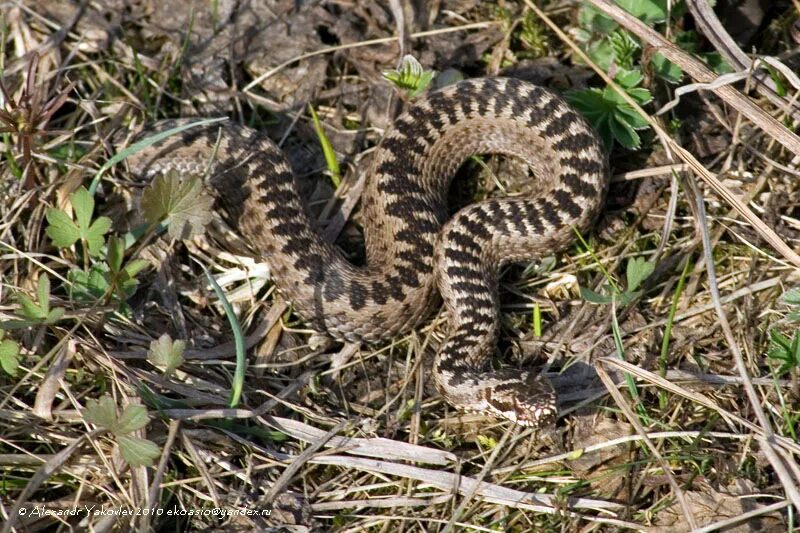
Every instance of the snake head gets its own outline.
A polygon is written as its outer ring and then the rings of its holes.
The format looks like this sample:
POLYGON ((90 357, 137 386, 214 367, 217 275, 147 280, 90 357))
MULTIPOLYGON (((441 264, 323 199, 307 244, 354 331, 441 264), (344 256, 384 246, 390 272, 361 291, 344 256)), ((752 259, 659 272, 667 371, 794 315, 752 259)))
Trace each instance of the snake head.
POLYGON ((521 372, 510 369, 505 369, 497 374, 495 383, 483 389, 483 398, 487 405, 487 409, 497 416, 505 418, 523 426, 532 427, 540 427, 554 422, 557 414, 556 394, 551 384, 545 379, 530 372, 521 372))

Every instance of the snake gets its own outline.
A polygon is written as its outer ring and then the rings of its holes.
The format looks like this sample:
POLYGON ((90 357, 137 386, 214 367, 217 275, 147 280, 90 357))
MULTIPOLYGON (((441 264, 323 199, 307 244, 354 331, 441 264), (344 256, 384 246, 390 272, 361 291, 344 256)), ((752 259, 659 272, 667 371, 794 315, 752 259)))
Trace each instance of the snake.
MULTIPOLYGON (((556 419, 558 401, 550 381, 532 370, 492 366, 500 324, 499 283, 501 268, 508 263, 534 260, 568 246, 577 231, 585 231, 600 213, 608 185, 608 160, 602 143, 589 123, 560 96, 548 89, 515 78, 471 78, 424 94, 412 100, 389 128, 375 151, 361 197, 366 265, 353 265, 338 247, 326 241, 316 230, 296 189, 293 171, 284 153, 265 134, 235 123, 191 129, 155 143, 128 158, 132 173, 148 178, 170 171, 204 176, 222 217, 236 229, 270 270, 276 287, 311 328, 338 341, 371 344, 392 339, 423 324, 443 300, 447 317, 445 336, 434 356, 433 375, 437 390, 454 408, 504 418, 522 426, 539 427, 556 419), (447 193, 456 171, 470 156, 493 153, 522 160, 535 181, 531 195, 489 198, 469 204, 448 218, 447 193)), ((170 119, 153 125, 147 132, 163 131, 180 123, 170 119)))

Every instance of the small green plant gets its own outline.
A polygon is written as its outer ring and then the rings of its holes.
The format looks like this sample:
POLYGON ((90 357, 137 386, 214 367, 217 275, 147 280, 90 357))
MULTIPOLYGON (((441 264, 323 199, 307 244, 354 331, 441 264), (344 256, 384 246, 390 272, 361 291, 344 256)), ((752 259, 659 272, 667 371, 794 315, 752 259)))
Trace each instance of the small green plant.
POLYGON ((20 305, 21 318, 9 320, 4 322, 0 325, 3 329, 16 329, 28 327, 36 325, 50 325, 55 323, 63 317, 65 309, 61 307, 50 308, 49 297, 50 299, 50 280, 46 273, 39 277, 37 288, 37 301, 35 302, 25 294, 21 293, 16 294, 17 301, 20 305))
MULTIPOLYGON (((17 137, 17 145, 22 154, 22 167, 26 167, 33 161, 32 155, 36 147, 36 138, 64 134, 64 131, 47 129, 48 124, 53 116, 66 102, 75 84, 71 83, 51 96, 48 96, 49 88, 46 84, 36 84, 39 61, 39 54, 34 51, 29 62, 24 85, 17 100, 12 98, 0 79, 0 92, 2 92, 2 107, 0 107, 0 134, 11 134, 17 137)), ((27 188, 33 187, 35 172, 30 172, 25 184, 27 188)), ((16 172, 21 170, 15 165, 13 156, 8 158, 16 172)))
POLYGON ((168 376, 184 362, 183 354, 186 346, 185 341, 179 340, 173 341, 169 334, 165 333, 158 339, 150 343, 150 347, 147 358, 150 363, 163 371, 164 375, 168 376))
MULTIPOLYGON (((49 224, 45 231, 57 248, 70 247, 80 240, 86 253, 92 256, 99 256, 105 242, 104 235, 110 230, 112 222, 110 218, 102 216, 92 221, 95 203, 93 198, 85 187, 81 187, 70 195, 70 201, 74 214, 74 219, 64 211, 56 208, 49 208, 46 213, 46 218, 49 224)), ((88 257, 84 257, 86 261, 88 264, 88 257)))
MULTIPOLYGON (((641 145, 641 140, 637 132, 648 127, 647 121, 610 86, 603 89, 593 88, 571 91, 566 95, 571 104, 575 106, 595 128, 609 150, 615 140, 624 147, 631 150, 638 149, 641 145)), ((620 69, 617 73, 615 80, 625 91, 632 98, 641 106, 648 103, 653 99, 650 91, 644 88, 638 87, 644 77, 638 70, 628 70, 620 69)))
POLYGON ((135 276, 150 264, 144 259, 135 259, 123 264, 125 250, 124 239, 113 235, 109 239, 104 262, 94 262, 88 271, 74 269, 69 272, 68 278, 71 283, 69 290, 70 298, 77 301, 92 302, 105 298, 106 303, 117 302, 121 305, 134 293, 139 283, 135 276))
POLYGON ((791 338, 789 338, 775 329, 770 330, 770 345, 767 354, 768 358, 779 365, 776 372, 779 377, 783 376, 794 369, 800 368, 800 330, 795 330, 791 338))
POLYGON ((604 287, 604 293, 599 293, 585 287, 580 287, 580 291, 581 295, 586 301, 597 304, 608 304, 615 302, 622 306, 626 305, 642 294, 639 288, 644 280, 651 275, 655 267, 653 263, 648 262, 643 258, 639 257, 630 259, 627 264, 626 273, 627 288, 623 291, 617 286, 608 275, 607 278, 609 282, 604 287))
MULTIPOLYGON (((800 330, 795 330, 790 338, 773 328, 769 331, 770 337, 770 343, 767 354, 768 358, 779 365, 775 372, 781 377, 794 369, 800 369, 800 330)), ((788 291, 781 297, 782 302, 788 306, 790 310, 786 315, 786 319, 792 322, 800 321, 800 289, 796 288, 788 291)))
POLYGON ((153 227, 161 223, 166 223, 169 235, 176 239, 188 239, 197 234, 201 233, 213 217, 212 213, 213 199, 204 189, 202 179, 197 176, 182 176, 174 170, 155 178, 148 188, 143 191, 141 202, 141 207, 145 221, 153 227))
POLYGON ((16 341, 9 339, 4 339, 5 331, 0 328, 0 367, 10 376, 15 377, 19 366, 19 358, 20 348, 16 341))
POLYGON ((395 70, 383 71, 382 76, 401 90, 405 91, 408 97, 412 98, 422 93, 428 86, 435 75, 435 71, 426 71, 415 57, 410 55, 405 55, 402 60, 400 68, 395 70))
POLYGON ((520 25, 519 35, 519 39, 524 46, 525 51, 516 55, 520 57, 534 59, 547 56, 549 45, 548 47, 547 33, 537 15, 532 11, 528 11, 525 15, 520 25))
POLYGON ((120 416, 114 401, 110 396, 106 395, 97 400, 88 400, 84 414, 84 419, 88 422, 102 427, 114 435, 118 445, 121 457, 132 467, 143 466, 152 466, 156 458, 160 457, 160 451, 156 444, 149 440, 135 437, 130 434, 144 428, 149 422, 147 411, 143 406, 135 405, 127 405, 120 416))

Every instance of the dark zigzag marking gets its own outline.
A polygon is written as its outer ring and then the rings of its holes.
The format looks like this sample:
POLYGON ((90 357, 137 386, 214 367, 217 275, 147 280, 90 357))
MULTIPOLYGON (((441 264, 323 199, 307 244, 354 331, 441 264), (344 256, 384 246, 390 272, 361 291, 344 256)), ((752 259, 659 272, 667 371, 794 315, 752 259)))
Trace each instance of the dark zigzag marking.
POLYGON ((485 285, 481 283, 477 283, 470 281, 464 280, 462 281, 455 281, 450 285, 453 290, 461 292, 467 294, 476 293, 480 293, 486 290, 485 285))
POLYGON ((575 203, 567 192, 563 190, 555 190, 552 196, 556 201, 560 210, 568 213, 573 219, 577 219, 582 215, 583 211, 582 207, 575 203))
POLYGON ((473 253, 465 251, 450 248, 445 251, 445 256, 447 259, 459 264, 466 263, 473 263, 478 259, 473 253))
POLYGON ((604 172, 604 165, 602 162, 595 160, 582 158, 575 155, 563 157, 559 160, 560 164, 588 174, 600 174, 604 172))
POLYGON ((507 106, 509 105, 511 97, 508 90, 495 94, 494 101, 494 111, 497 116, 502 115, 507 106))
POLYGON ((303 252, 308 252, 313 243, 312 239, 303 235, 298 236, 288 237, 285 243, 281 249, 281 252, 289 256, 293 256, 296 252, 301 252, 302 255, 307 255, 303 252))
POLYGON ((465 228, 475 237, 486 240, 489 240, 491 236, 488 229, 484 226, 475 221, 473 221, 465 216, 462 216, 460 221, 461 225, 465 228))
POLYGON ((545 123, 551 119, 554 112, 559 106, 559 100, 551 97, 549 101, 542 105, 536 105, 532 107, 528 117, 528 125, 532 127, 541 125, 541 124, 545 123))
POLYGON ((542 136, 546 138, 553 138, 561 135, 567 132, 574 118, 571 113, 567 112, 558 117, 551 117, 551 122, 546 127, 542 133, 542 136))
POLYGON ((298 235, 304 233, 308 229, 306 225, 302 223, 288 220, 290 221, 284 221, 277 225, 272 229, 273 234, 283 236, 291 236, 298 235))
POLYGON ((349 302, 351 307, 354 311, 358 311, 364 308, 368 293, 366 287, 357 282, 351 282, 349 289, 349 302))
POLYGON ((414 250, 412 253, 404 252, 399 252, 396 256, 398 263, 402 262, 421 273, 426 274, 432 270, 431 259, 431 255, 420 254, 418 250, 414 250))
POLYGON ((377 281, 373 281, 371 288, 371 295, 373 300, 376 304, 380 305, 384 305, 387 301, 387 290, 385 285, 377 281))
POLYGON ((588 133, 580 132, 580 133, 568 135, 562 138, 552 145, 555 150, 565 152, 574 152, 576 153, 584 149, 596 146, 596 141, 594 137, 588 133))
POLYGON ((386 278, 387 288, 387 292, 389 296, 398 301, 403 301, 405 295, 403 289, 403 285, 399 277, 395 276, 390 276, 386 278))
POLYGON ((523 209, 525 213, 525 217, 530 224, 534 227, 534 231, 539 234, 544 233, 545 229, 542 223, 541 218, 542 218, 541 211, 535 204, 531 202, 523 203, 523 209))
POLYGON ((410 245, 415 249, 415 253, 425 256, 432 256, 434 252, 433 244, 419 233, 410 229, 403 229, 396 234, 394 241, 403 242, 410 245))
POLYGON ((598 193, 597 188, 591 183, 582 180, 578 174, 572 173, 564 173, 562 176, 562 183, 576 196, 587 198, 590 198, 594 196, 598 193))
POLYGON ((346 289, 346 285, 341 275, 338 271, 328 269, 324 282, 324 291, 323 291, 325 299, 329 301, 333 301, 343 295, 346 289))
POLYGON ((546 198, 541 198, 539 201, 539 206, 542 217, 553 227, 558 227, 563 224, 559 216, 557 207, 546 198))
POLYGON ((462 277, 468 280, 477 282, 483 280, 483 273, 478 270, 468 269, 461 266, 449 266, 446 271, 447 271, 448 278, 462 277))
POLYGON ((396 268, 400 281, 405 285, 412 288, 421 286, 416 272, 412 269, 402 266, 397 266, 396 268))
POLYGON ((447 240, 463 248, 478 254, 482 251, 482 248, 472 236, 463 233, 452 228, 446 235, 447 240))

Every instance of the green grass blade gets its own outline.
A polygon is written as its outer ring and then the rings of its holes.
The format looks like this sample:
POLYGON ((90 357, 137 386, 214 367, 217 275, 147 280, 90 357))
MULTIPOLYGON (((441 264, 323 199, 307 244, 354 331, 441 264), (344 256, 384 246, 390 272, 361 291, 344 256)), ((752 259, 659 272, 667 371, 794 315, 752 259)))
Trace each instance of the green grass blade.
MULTIPOLYGON (((680 297, 682 293, 683 287, 692 261, 687 257, 683 270, 677 284, 667 319, 663 336, 661 348, 658 362, 659 366, 659 375, 665 378, 667 363, 666 358, 668 353, 671 336, 671 332, 680 297)), ((665 391, 660 391, 659 396, 659 405, 661 409, 666 408, 667 402, 667 397, 665 391)))
POLYGON ((226 297, 224 292, 210 272, 206 269, 204 265, 200 264, 222 305, 231 326, 234 337, 236 356, 236 365, 229 402, 229 407, 233 408, 237 406, 241 397, 245 373, 245 354, 244 337, 241 327, 232 307, 226 297))
POLYGON ((328 169, 331 175, 334 186, 338 188, 341 182, 341 172, 339 164, 332 146, 313 107, 309 104, 309 109, 312 119, 315 131, 318 137, 328 169))

